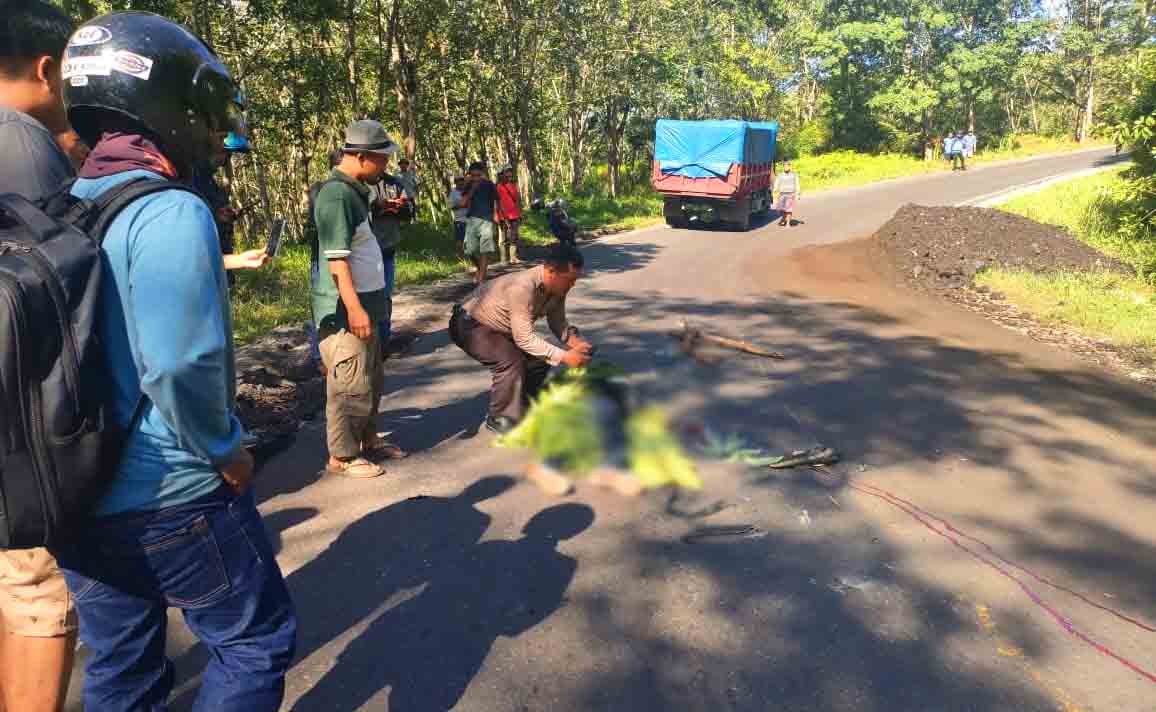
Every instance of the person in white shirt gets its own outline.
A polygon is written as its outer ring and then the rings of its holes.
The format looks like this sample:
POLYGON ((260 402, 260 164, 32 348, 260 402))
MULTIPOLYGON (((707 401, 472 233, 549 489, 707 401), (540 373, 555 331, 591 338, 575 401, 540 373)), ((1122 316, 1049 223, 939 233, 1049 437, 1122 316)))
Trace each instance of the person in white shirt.
POLYGON ((801 194, 801 184, 798 174, 793 171, 790 161, 783 164, 783 172, 776 177, 773 189, 778 195, 777 209, 781 217, 779 226, 791 226, 795 224, 792 217, 796 207, 796 203, 801 194))
POLYGON ((453 215, 453 229, 457 255, 459 259, 464 259, 464 244, 468 212, 468 207, 459 207, 465 192, 465 176, 458 175, 453 178, 453 186, 447 197, 447 203, 453 215))

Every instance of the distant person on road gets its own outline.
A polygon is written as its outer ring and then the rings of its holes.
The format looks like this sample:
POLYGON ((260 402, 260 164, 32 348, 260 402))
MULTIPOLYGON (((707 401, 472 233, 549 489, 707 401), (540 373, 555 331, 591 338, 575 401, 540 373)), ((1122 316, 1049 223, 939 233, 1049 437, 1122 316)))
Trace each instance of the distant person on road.
POLYGON ((454 176, 452 187, 447 196, 447 203, 453 217, 453 232, 458 259, 465 259, 464 244, 468 214, 468 207, 460 207, 462 202, 466 186, 465 176, 454 176))
POLYGON ((500 247, 500 254, 502 261, 516 264, 520 262, 518 253, 519 243, 519 228, 522 217, 521 208, 521 200, 514 174, 514 168, 508 164, 499 169, 497 188, 498 194, 497 208, 498 222, 501 230, 500 247))
POLYGON ((970 159, 974 156, 977 145, 977 137, 974 131, 969 130, 967 134, 963 137, 964 145, 965 158, 970 159))
POLYGON ((502 276, 477 288, 463 303, 454 306, 449 328, 451 338, 457 346, 492 371, 489 411, 484 426, 499 435, 509 432, 521 421, 530 401, 540 390, 552 366, 563 364, 574 368, 589 363, 592 347, 568 321, 565 307, 566 297, 581 275, 584 261, 580 252, 570 245, 557 245, 552 248, 543 265, 502 276), (534 332, 534 321, 546 317, 551 330, 565 347, 552 345, 534 332))
POLYGON ((801 186, 800 179, 797 173, 793 171, 790 161, 783 163, 783 172, 776 177, 773 189, 778 195, 777 209, 781 216, 779 226, 794 226, 793 215, 795 211, 797 201, 801 194, 801 186))
POLYGON ((948 140, 948 154, 951 158, 953 171, 967 171, 965 149, 963 135, 957 131, 952 133, 948 140))
POLYGON ((486 163, 479 161, 470 165, 466 183, 467 187, 461 203, 467 210, 467 223, 464 244, 464 254, 476 264, 475 283, 480 285, 484 282, 491 257, 497 254, 495 227, 495 217, 498 194, 495 184, 488 179, 486 163))

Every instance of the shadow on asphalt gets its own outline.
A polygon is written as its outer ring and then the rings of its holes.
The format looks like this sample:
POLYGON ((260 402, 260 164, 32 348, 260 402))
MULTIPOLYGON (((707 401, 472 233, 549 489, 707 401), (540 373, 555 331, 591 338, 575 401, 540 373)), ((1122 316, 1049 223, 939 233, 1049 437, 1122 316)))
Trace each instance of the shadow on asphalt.
MULTIPOLYGON (((995 650, 973 657, 948 652, 953 642, 977 635, 974 605, 912 572, 887 535, 841 504, 850 464, 822 476, 802 469, 743 483, 719 494, 729 503, 746 497, 761 515, 761 536, 691 545, 679 539, 685 529, 719 511, 713 498, 701 504, 645 500, 631 517, 672 521, 668 537, 623 526, 597 564, 616 567, 610 577, 574 596, 566 592, 583 561, 561 554, 555 546, 592 526, 594 510, 578 503, 551 507, 536 514, 516 538, 480 541, 492 518, 475 505, 503 494, 514 482, 508 477, 485 477, 454 497, 415 497, 384 507, 349 525, 327 549, 287 579, 301 613, 300 660, 329 647, 342 650, 293 707, 301 712, 378 709, 387 694, 391 712, 441 712, 457 705, 499 638, 517 638, 549 619, 564 603, 581 648, 516 659, 531 673, 557 677, 559 690, 539 693, 557 710, 606 712, 820 710, 835 712, 945 710, 1051 710, 1057 703, 1011 662, 994 668, 995 650), (684 571, 707 579, 707 587, 673 603, 659 593, 677 590, 684 571), (607 659, 606 665, 582 664, 583 674, 568 674, 574 656, 607 659)), ((696 389, 707 396, 686 415, 776 452, 822 442, 842 449, 848 463, 924 465, 931 477, 942 452, 964 455, 979 465, 1000 471, 1025 495, 1038 490, 1036 476, 1013 457, 1012 445, 1032 447, 1059 466, 1079 458, 1136 471, 1109 443, 1067 438, 1024 409, 977 413, 965 402, 979 396, 1035 404, 1050 417, 1081 419, 1118 432, 1145 432, 1155 415, 1151 399, 1109 375, 1036 369, 1011 352, 982 351, 923 336, 881 336, 879 327, 897 326, 894 316, 850 303, 812 300, 793 292, 742 301, 701 301, 648 293, 589 289, 575 321, 590 325, 604 354, 639 377, 643 394, 662 402, 696 389), (733 334, 785 352, 784 363, 731 355, 713 366, 699 366, 677 352, 668 331, 680 320, 714 325, 722 313, 733 334)), ((1052 559, 1087 581, 1108 582, 1127 597, 1120 603, 1143 609, 1156 595, 1156 549, 1100 521, 1087 521, 1058 509, 1037 524, 1080 531, 1081 544, 1064 550, 1035 537, 1031 527, 1006 532, 1020 543, 1015 555, 1052 559)), ((481 419, 485 393, 441 408, 392 412, 386 407, 382 423, 395 423, 399 445, 418 450, 432 448, 481 419)), ((388 388, 422 388, 477 365, 464 357, 432 361, 388 388)), ((1000 625, 1003 636, 1039 661, 1051 652, 1028 620, 1011 613, 1000 625)), ((273 537, 316 513, 303 508, 267 518, 273 537)), ((426 356, 447 345, 439 332, 422 340, 426 356)), ((1120 483, 1142 494, 1156 492, 1151 480, 1120 483)), ((622 266, 648 259, 647 254, 623 251, 622 266)), ((204 654, 193 652, 180 665, 199 669, 204 654)), ((617 244, 588 246, 612 252, 617 244)))

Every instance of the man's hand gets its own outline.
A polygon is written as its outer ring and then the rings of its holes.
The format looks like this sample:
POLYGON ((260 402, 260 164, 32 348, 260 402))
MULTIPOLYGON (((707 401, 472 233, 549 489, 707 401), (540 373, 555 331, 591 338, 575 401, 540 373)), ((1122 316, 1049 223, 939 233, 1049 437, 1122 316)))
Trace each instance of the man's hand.
POLYGON ((256 269, 262 267, 268 259, 267 251, 263 248, 257 248, 237 254, 232 254, 224 255, 225 270, 244 269, 256 269))
POLYGON ((589 342, 582 338, 576 333, 572 333, 566 342, 566 346, 571 350, 575 350, 581 353, 589 355, 593 352, 593 345, 589 342))
POLYGON ((366 310, 360 306, 355 309, 348 310, 348 320, 350 332, 363 341, 368 341, 372 335, 372 323, 366 310))
POLYGON ((252 481, 254 462, 251 454, 243 447, 233 461, 221 468, 220 473, 225 483, 231 487, 237 495, 241 495, 248 489, 252 481))
POLYGON ((218 222, 227 223, 231 223, 235 222, 238 216, 238 212, 230 206, 224 206, 216 210, 216 217, 218 222))
POLYGON ((576 368, 584 366, 590 362, 591 358, 589 354, 575 349, 571 349, 563 353, 562 362, 566 365, 572 368, 576 368))

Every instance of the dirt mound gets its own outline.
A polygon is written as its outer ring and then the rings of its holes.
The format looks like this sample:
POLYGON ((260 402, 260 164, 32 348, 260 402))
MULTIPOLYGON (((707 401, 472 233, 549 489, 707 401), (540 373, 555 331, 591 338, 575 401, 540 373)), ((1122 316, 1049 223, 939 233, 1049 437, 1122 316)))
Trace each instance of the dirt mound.
POLYGON ((970 284, 976 273, 993 266, 1041 272, 1069 269, 1106 269, 1114 271, 1129 271, 1126 266, 1079 242, 1061 229, 997 210, 971 207, 935 207, 905 205, 876 233, 875 248, 900 277, 912 284, 935 291, 958 289, 970 284))

